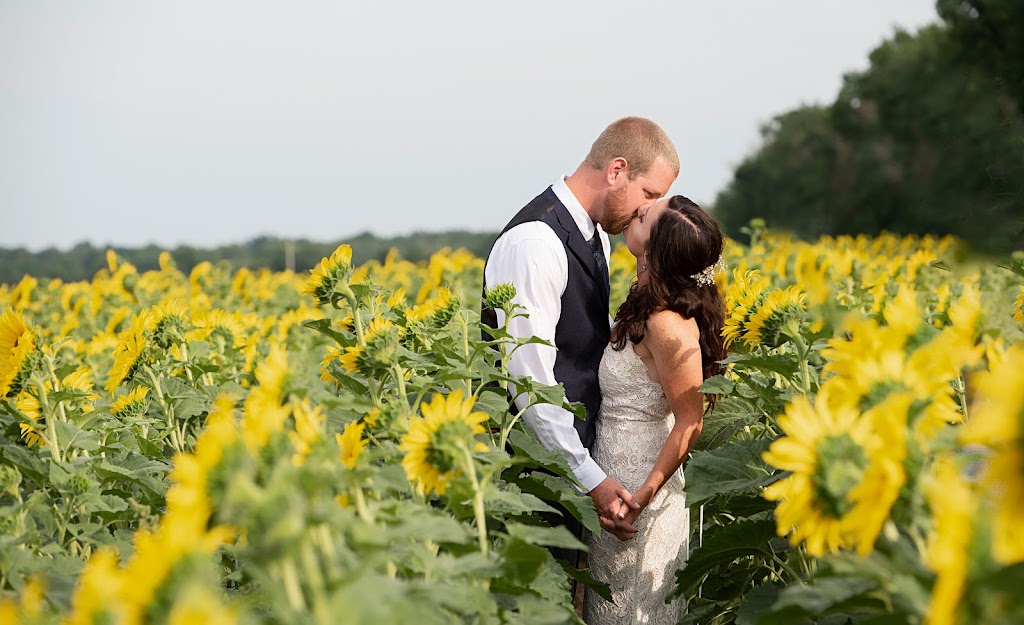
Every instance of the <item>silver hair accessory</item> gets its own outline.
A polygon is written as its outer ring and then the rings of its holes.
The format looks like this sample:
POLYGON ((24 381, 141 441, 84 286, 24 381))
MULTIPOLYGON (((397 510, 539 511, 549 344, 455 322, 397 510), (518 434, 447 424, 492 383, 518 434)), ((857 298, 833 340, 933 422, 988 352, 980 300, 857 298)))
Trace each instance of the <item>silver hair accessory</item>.
POLYGON ((717 271, 724 269, 724 263, 721 255, 717 261, 700 272, 689 276, 701 286, 710 285, 715 283, 715 275, 717 271))

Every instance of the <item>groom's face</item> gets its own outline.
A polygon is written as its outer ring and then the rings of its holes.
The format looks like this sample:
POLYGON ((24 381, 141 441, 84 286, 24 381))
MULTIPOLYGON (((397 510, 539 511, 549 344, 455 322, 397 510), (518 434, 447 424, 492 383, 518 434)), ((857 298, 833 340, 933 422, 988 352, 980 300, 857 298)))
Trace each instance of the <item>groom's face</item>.
POLYGON ((666 194, 675 178, 672 168, 660 157, 647 173, 639 175, 630 181, 625 175, 621 184, 608 191, 602 227, 610 234, 620 234, 628 223, 642 210, 646 210, 657 200, 666 194))

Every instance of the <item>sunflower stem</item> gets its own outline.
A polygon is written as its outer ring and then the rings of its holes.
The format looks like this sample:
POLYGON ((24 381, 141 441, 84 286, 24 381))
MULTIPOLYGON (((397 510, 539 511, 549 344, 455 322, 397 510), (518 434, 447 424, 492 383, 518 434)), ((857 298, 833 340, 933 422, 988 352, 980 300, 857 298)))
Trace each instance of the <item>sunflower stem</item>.
POLYGON ((146 367, 145 370, 152 384, 155 395, 164 413, 166 423, 170 433, 171 443, 176 452, 183 452, 183 446, 179 440, 178 433, 174 418, 173 410, 164 398, 159 380, 155 373, 150 367, 146 367))
POLYGON ((361 346, 365 346, 365 339, 358 302, 353 294, 351 297, 347 298, 352 311, 354 323, 354 328, 356 332, 357 343, 361 346))
POLYGON ((333 580, 339 577, 341 573, 336 561, 336 552, 334 542, 327 525, 321 524, 312 530, 312 537, 320 552, 328 574, 328 580, 333 580))
POLYGON ((963 419, 964 423, 968 423, 969 419, 968 404, 966 394, 966 385, 962 373, 954 381, 954 386, 958 401, 963 412, 963 419))
POLYGON ((366 501, 362 488, 357 486, 351 489, 351 491, 355 500, 357 512, 361 520, 365 523, 371 525, 375 524, 375 518, 366 501))
POLYGON ((60 451, 55 421, 50 407, 43 381, 33 374, 30 379, 31 383, 36 387, 39 393, 39 397, 40 405, 46 414, 45 437, 50 448, 51 454, 54 460, 58 462, 62 462, 62 455, 60 451))
POLYGON ((479 548, 483 556, 488 556, 487 528, 484 505, 484 493, 478 478, 475 465, 470 450, 463 443, 461 446, 463 452, 465 463, 464 470, 470 479, 474 493, 473 502, 473 507, 477 528, 479 548))
POLYGON ((798 328, 793 328, 788 324, 783 328, 783 333, 791 339, 796 347, 801 377, 800 378, 801 390, 805 396, 809 396, 811 391, 811 386, 808 357, 810 349, 803 337, 798 328))
MULTIPOLYGON (((506 396, 510 396, 510 403, 509 410, 503 411, 501 419, 500 428, 501 435, 498 449, 504 450, 508 435, 515 422, 522 413, 522 411, 513 418, 512 422, 507 424, 507 419, 510 414, 510 410, 515 408, 515 403, 509 393, 507 378, 509 374, 507 367, 507 361, 510 356, 507 352, 507 348, 505 340, 498 341, 499 357, 499 370, 503 377, 499 383, 506 396)), ((514 316, 506 310, 505 320, 503 328, 504 332, 508 335, 508 327, 511 320, 514 316)))
POLYGON ((300 549, 299 557, 303 576, 311 590, 314 617, 317 623, 327 623, 332 622, 323 611, 326 607, 326 598, 324 592, 325 584, 322 572, 312 546, 310 542, 304 542, 300 549))
MULTIPOLYGON (((45 359, 47 366, 53 385, 54 390, 61 390, 61 384, 54 367, 53 360, 50 356, 46 356, 45 359)), ((67 417, 63 402, 64 401, 58 401, 56 407, 57 411, 61 420, 62 421, 67 422, 67 417)))
POLYGON ((791 576, 794 581, 799 582, 802 586, 803 581, 799 574, 775 554, 773 552, 771 558, 777 565, 791 576))
POLYGON ((393 372, 399 396, 402 402, 403 407, 408 411, 408 400, 407 391, 405 383, 405 369, 397 364, 393 366, 393 372))
POLYGON ((191 370, 188 365, 189 364, 187 343, 183 342, 181 345, 181 350, 182 358, 186 363, 185 367, 185 371, 189 382, 194 384, 194 379, 191 370))
POLYGON ((298 575, 297 569, 293 560, 289 558, 279 563, 280 573, 287 598, 292 609, 299 612, 305 612, 307 608, 298 575))
POLYGON ((534 404, 530 404, 514 415, 511 421, 506 424, 505 420, 505 416, 510 414, 507 410, 503 415, 500 442, 498 449, 504 450, 507 442, 508 437, 515 424, 516 424, 526 410, 534 404))
MULTIPOLYGON (((462 337, 465 365, 469 368, 472 360, 471 355, 468 336, 469 332, 468 323, 465 317, 464 311, 460 311, 456 316, 462 331, 462 337)), ((465 380, 466 390, 466 397, 473 396, 472 383, 472 378, 468 376, 465 380)))

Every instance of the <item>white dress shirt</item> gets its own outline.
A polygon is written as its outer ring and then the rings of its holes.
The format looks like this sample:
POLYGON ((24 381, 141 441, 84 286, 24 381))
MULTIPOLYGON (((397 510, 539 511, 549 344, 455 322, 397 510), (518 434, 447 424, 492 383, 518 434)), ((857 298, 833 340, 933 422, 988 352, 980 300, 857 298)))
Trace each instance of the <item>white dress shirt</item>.
MULTIPOLYGON (((516 287, 515 302, 525 307, 530 316, 512 319, 508 331, 514 336, 524 338, 535 336, 554 343, 555 331, 561 312, 561 299, 568 282, 568 261, 565 248, 551 227, 542 222, 527 222, 514 227, 498 238, 489 255, 485 270, 485 283, 490 286, 510 282, 516 287)), ((563 408, 547 404, 531 406, 522 417, 545 448, 562 452, 580 483, 589 491, 602 482, 607 475, 590 456, 573 424, 576 417, 563 408)), ((553 370, 556 358, 556 348, 530 343, 517 349, 507 364, 510 374, 528 376, 542 384, 557 385, 553 370)), ((584 238, 589 240, 597 229, 607 258, 609 253, 609 239, 600 227, 594 223, 567 185, 563 177, 551 185, 554 192, 573 218, 584 238)), ((524 395, 515 400, 520 409, 528 402, 524 395)), ((498 325, 504 324, 504 313, 498 309, 498 325)))

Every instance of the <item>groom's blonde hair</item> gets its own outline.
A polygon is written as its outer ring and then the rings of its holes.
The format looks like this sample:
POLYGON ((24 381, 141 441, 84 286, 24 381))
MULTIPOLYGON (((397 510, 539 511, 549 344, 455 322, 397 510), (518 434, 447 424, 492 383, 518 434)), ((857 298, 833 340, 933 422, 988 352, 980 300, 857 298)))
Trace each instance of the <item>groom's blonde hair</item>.
POLYGON ((676 149, 666 133, 653 121, 640 117, 625 117, 614 122, 607 127, 593 144, 583 163, 595 169, 602 169, 613 159, 620 157, 625 159, 629 165, 628 176, 630 180, 649 172, 658 158, 663 158, 672 169, 675 176, 678 176, 680 166, 676 149))

